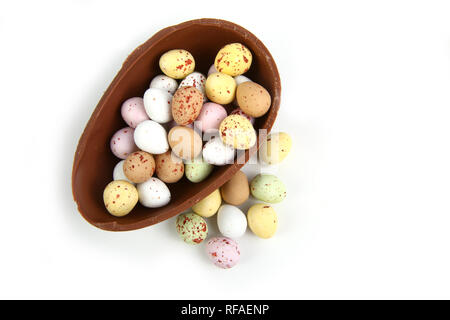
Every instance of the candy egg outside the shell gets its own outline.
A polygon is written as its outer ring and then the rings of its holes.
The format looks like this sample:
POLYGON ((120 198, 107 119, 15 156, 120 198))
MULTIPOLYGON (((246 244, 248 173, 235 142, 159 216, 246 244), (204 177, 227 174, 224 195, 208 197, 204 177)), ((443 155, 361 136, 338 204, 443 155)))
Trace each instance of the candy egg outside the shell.
POLYGON ((280 163, 286 158, 290 151, 292 146, 292 139, 288 134, 283 132, 277 133, 272 133, 268 135, 261 145, 259 152, 259 156, 261 160, 270 165, 280 163))
POLYGON ((287 194, 285 185, 279 178, 274 175, 268 174, 259 174, 251 181, 250 188, 251 193, 255 198, 265 202, 272 203, 278 203, 284 200, 287 194))
POLYGON ((250 207, 247 214, 248 224, 253 233, 259 237, 265 239, 271 238, 276 232, 278 224, 278 220, 277 215, 274 209, 270 206, 263 203, 257 203, 250 207))
POLYGON ((224 237, 214 237, 207 241, 206 246, 206 252, 210 260, 217 266, 221 268, 226 269, 234 267, 239 261, 240 257, 240 250, 237 242, 232 239, 224 237))
POLYGON ((152 154, 160 154, 164 153, 169 150, 169 146, 167 138, 167 133, 162 125, 152 120, 146 120, 139 124, 136 128, 134 132, 134 140, 137 146, 142 150, 152 154))
POLYGON ((223 236, 231 238, 236 238, 240 237, 245 233, 247 226, 247 219, 244 213, 237 207, 231 205, 223 204, 219 209, 217 215, 217 221, 219 230, 223 236))
POLYGON ((218 210, 221 204, 221 197, 220 193, 218 189, 214 191, 206 197, 197 203, 192 207, 192 210, 199 215, 207 218, 212 216, 217 213, 218 210))
POLYGON ((143 99, 139 97, 135 97, 126 100, 121 107, 121 113, 122 117, 127 124, 132 128, 136 128, 137 125, 143 121, 150 119, 146 112, 143 99))
POLYGON ((115 156, 121 159, 125 159, 131 153, 138 150, 138 146, 135 143, 134 138, 134 134, 135 130, 131 127, 127 127, 119 130, 113 135, 110 142, 110 146, 112 151, 115 156))
POLYGON ((153 177, 145 182, 137 185, 137 189, 139 196, 139 202, 144 206, 150 208, 155 208, 162 207, 166 205, 170 202, 171 196, 170 190, 168 188, 165 183, 157 178, 153 177))
POLYGON ((233 205, 240 205, 244 203, 249 198, 250 192, 249 183, 247 177, 243 171, 237 171, 233 177, 220 187, 220 191, 223 199, 226 203, 233 205))
POLYGON ((200 216, 192 212, 188 213, 181 214, 177 217, 176 222, 176 229, 181 239, 185 242, 193 245, 201 243, 202 241, 206 239, 208 233, 208 229, 206 221, 200 216))
POLYGON ((166 123, 172 121, 172 109, 171 107, 172 95, 166 91, 160 89, 154 88, 150 88, 146 90, 143 100, 146 112, 150 118, 152 120, 159 123, 166 123))
POLYGON ((157 75, 157 76, 153 78, 150 84, 149 88, 152 88, 161 89, 168 92, 169 94, 173 95, 177 89, 178 87, 178 82, 175 80, 165 75, 157 75))
POLYGON ((194 58, 191 53, 185 50, 181 49, 175 49, 169 51, 165 53, 160 57, 159 64, 160 68, 164 74, 171 78, 176 79, 182 79, 184 78, 195 70, 195 62, 194 58))

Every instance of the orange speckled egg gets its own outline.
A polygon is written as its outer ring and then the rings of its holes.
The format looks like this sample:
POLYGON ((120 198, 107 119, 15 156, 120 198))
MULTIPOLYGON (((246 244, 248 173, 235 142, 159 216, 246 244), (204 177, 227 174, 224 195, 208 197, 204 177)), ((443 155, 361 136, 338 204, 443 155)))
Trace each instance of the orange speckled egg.
POLYGON ((245 82, 240 84, 237 88, 236 95, 237 102, 242 111, 248 115, 254 117, 260 117, 264 115, 269 109, 271 104, 271 96, 265 88, 258 84, 254 82, 245 82))
POLYGON ((175 126, 169 131, 168 136, 168 140, 173 153, 184 160, 191 160, 197 157, 202 151, 202 139, 199 134, 192 129, 188 127, 180 126, 175 126))
POLYGON ((179 88, 175 93, 172 99, 172 114, 174 119, 177 124, 182 125, 187 125, 195 121, 199 114, 203 105, 203 94, 197 89, 191 86, 179 88))
POLYGON ((151 178, 155 170, 155 162, 153 156, 149 153, 142 151, 138 151, 129 155, 126 159, 123 165, 123 170, 126 177, 131 181, 135 183, 142 183, 146 181, 151 178))
POLYGON ((169 183, 174 183, 178 181, 183 177, 184 173, 184 165, 183 161, 172 152, 168 151, 162 154, 156 155, 155 159, 156 163, 156 173, 159 179, 160 179, 164 182, 169 183))

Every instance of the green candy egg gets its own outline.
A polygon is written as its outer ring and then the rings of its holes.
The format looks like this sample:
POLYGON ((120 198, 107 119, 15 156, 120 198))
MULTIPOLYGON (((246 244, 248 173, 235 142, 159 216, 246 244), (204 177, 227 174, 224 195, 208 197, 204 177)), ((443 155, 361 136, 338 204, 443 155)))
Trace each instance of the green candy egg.
POLYGON ((179 235, 183 241, 189 244, 198 244, 202 242, 207 236, 208 232, 208 228, 205 220, 200 216, 196 214, 191 212, 191 213, 180 214, 176 220, 176 228, 179 235))
POLYGON ((201 161, 195 161, 191 163, 187 163, 185 166, 185 174, 188 180, 189 180, 194 183, 197 183, 202 181, 207 178, 212 171, 214 166, 204 161, 200 160, 201 161))
POLYGON ((258 174, 251 182, 250 189, 253 196, 258 199, 265 202, 272 203, 277 203, 282 201, 286 196, 286 187, 280 179, 274 175, 266 174, 258 174))

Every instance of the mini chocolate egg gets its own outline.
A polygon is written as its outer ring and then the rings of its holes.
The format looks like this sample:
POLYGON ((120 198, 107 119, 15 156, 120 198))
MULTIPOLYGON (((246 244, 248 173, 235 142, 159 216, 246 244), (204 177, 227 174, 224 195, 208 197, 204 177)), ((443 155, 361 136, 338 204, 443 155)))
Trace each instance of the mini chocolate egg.
POLYGON ((271 103, 271 97, 267 90, 263 87, 255 82, 243 82, 237 87, 236 94, 237 103, 242 110, 243 111, 250 116, 255 117, 260 117, 264 115, 269 110, 271 103))
POLYGON ((207 76, 211 75, 213 73, 217 73, 218 71, 216 69, 214 64, 212 65, 211 65, 208 71, 207 76))
POLYGON ((125 159, 131 153, 138 150, 138 146, 136 146, 133 136, 135 131, 133 128, 127 127, 119 130, 113 135, 110 142, 110 146, 112 151, 115 156, 121 159, 125 159))
POLYGON ((162 207, 166 205, 170 202, 171 196, 170 191, 164 182, 155 177, 151 177, 150 179, 143 183, 137 184, 137 189, 139 196, 139 202, 144 206, 150 208, 157 208, 162 207))
POLYGON ((200 216, 194 213, 185 213, 179 215, 176 220, 176 229, 181 239, 185 242, 193 245, 201 243, 206 238, 208 233, 208 229, 206 221, 200 216))
POLYGON ((249 185, 247 177, 242 171, 237 171, 234 176, 221 187, 220 190, 223 200, 228 203, 234 205, 240 205, 244 203, 249 197, 250 193, 249 185))
POLYGON ((277 203, 282 201, 286 196, 286 187, 280 179, 274 175, 268 174, 259 174, 251 181, 250 188, 251 194, 256 198, 262 201, 272 203, 277 203))
POLYGON ((155 161, 152 155, 144 151, 138 151, 134 152, 127 157, 124 164, 123 169, 125 176, 130 180, 135 183, 141 183, 147 181, 151 177, 152 177, 155 170, 155 161))
POLYGON ((223 237, 214 237, 207 241, 206 246, 206 251, 209 258, 215 265, 221 268, 226 269, 234 267, 239 261, 240 257, 240 252, 239 247, 237 242, 229 238, 223 237))
POLYGON ((238 115, 243 116, 249 120, 252 125, 254 124, 255 120, 256 119, 246 114, 239 108, 235 109, 229 114, 232 115, 236 115, 234 114, 238 115))
POLYGON ((196 127, 200 128, 204 132, 214 130, 218 130, 221 122, 227 117, 227 112, 224 107, 216 103, 209 102, 204 104, 198 117, 195 122, 196 127))
POLYGON ((283 132, 277 133, 272 133, 268 135, 266 140, 262 143, 259 151, 259 155, 261 160, 270 165, 279 163, 284 160, 290 151, 292 145, 292 141, 289 135, 283 132))
POLYGON ((184 164, 181 159, 176 156, 173 152, 169 151, 159 155, 156 155, 155 159, 156 165, 156 173, 159 179, 166 183, 174 183, 179 181, 183 177, 184 173, 184 164))
POLYGON ((122 117, 129 127, 134 128, 140 123, 146 120, 150 120, 145 110, 143 99, 139 97, 135 97, 126 100, 121 107, 121 113, 122 117))
POLYGON ((172 128, 169 132, 168 137, 169 144, 171 148, 173 153, 179 157, 185 160, 191 160, 197 157, 201 153, 202 149, 202 139, 199 134, 192 129, 187 127, 181 126, 177 126, 172 128))
POLYGON ((162 125, 152 120, 147 120, 140 123, 136 128, 134 132, 134 140, 137 146, 142 150, 152 154, 161 154, 166 152, 169 148, 167 137, 167 133, 162 125))
POLYGON ((104 190, 103 194, 103 198, 104 202, 106 208, 110 214, 115 216, 120 217, 127 215, 135 206, 138 200, 138 193, 135 186, 128 182, 119 180, 120 181, 113 181, 108 184, 104 190))
POLYGON ((245 150, 251 148, 256 142, 257 138, 256 133, 250 121, 246 118, 239 115, 230 115, 224 119, 221 123, 219 128, 220 136, 223 142, 227 145, 240 150, 245 150))
POLYGON ((207 218, 212 216, 217 213, 218 210, 221 204, 221 197, 220 193, 218 189, 216 189, 216 190, 193 206, 192 209, 195 213, 203 217, 207 218))
POLYGON ((231 147, 226 145, 222 142, 220 138, 213 138, 207 142, 203 148, 203 153, 202 153, 204 161, 208 162, 210 164, 220 166, 228 164, 232 164, 234 162, 235 150, 231 147))
POLYGON ((237 207, 230 205, 223 204, 219 209, 217 216, 217 221, 219 230, 223 236, 231 238, 236 238, 240 237, 245 233, 247 226, 247 219, 244 213, 237 207))
POLYGON ((242 74, 248 71, 251 65, 252 61, 252 55, 249 49, 243 45, 239 43, 233 43, 225 46, 219 51, 215 59, 215 67, 218 71, 229 75, 234 77, 242 74))
POLYGON ((114 168, 113 173, 113 179, 114 181, 119 180, 127 181, 128 182, 134 185, 135 185, 135 183, 131 181, 126 177, 124 173, 123 166, 125 162, 125 160, 122 160, 118 162, 114 168))
POLYGON ((159 65, 163 73, 171 78, 176 79, 182 79, 194 71, 195 67, 195 62, 194 58, 191 53, 185 50, 179 49, 176 49, 168 51, 161 56, 159 61, 159 65))
POLYGON ((222 73, 214 73, 208 76, 205 86, 206 92, 207 97, 212 101, 219 104, 229 104, 234 100, 236 91, 236 83, 233 77, 222 73))
POLYGON ((180 125, 187 125, 195 121, 199 114, 203 105, 203 96, 201 92, 195 88, 191 86, 187 87, 182 87, 177 90, 173 96, 171 109, 174 120, 180 125))
POLYGON ((178 85, 177 81, 165 75, 159 75, 155 77, 154 77, 151 82, 149 88, 154 88, 161 89, 168 92, 169 94, 173 95, 177 89, 178 85))
POLYGON ((166 91, 162 89, 154 88, 148 88, 144 94, 144 102, 145 110, 151 120, 160 123, 166 123, 172 121, 172 109, 171 107, 172 95, 166 91))
POLYGON ((204 101, 206 101, 207 96, 206 98, 205 86, 206 78, 202 73, 198 72, 193 72, 181 81, 179 88, 183 87, 187 87, 191 86, 195 88, 201 92, 203 96, 204 101))
POLYGON ((249 227, 255 235, 261 238, 267 239, 272 237, 275 233, 277 229, 278 222, 277 215, 274 209, 270 206, 263 203, 257 203, 250 207, 247 214, 248 223, 249 227))
POLYGON ((206 179, 212 171, 214 166, 210 164, 203 160, 194 160, 193 162, 187 163, 185 165, 185 172, 186 178, 190 181, 194 183, 198 183, 206 179))
POLYGON ((248 77, 241 75, 237 76, 234 77, 237 87, 238 86, 242 83, 247 82, 251 82, 251 81, 248 77))

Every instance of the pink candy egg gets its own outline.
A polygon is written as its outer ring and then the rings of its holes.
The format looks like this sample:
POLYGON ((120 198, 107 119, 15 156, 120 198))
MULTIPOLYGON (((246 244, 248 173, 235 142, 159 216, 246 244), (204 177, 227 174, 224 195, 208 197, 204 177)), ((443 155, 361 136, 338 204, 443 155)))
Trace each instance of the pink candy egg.
POLYGON ((229 114, 232 115, 237 114, 245 117, 250 121, 252 125, 254 124, 255 120, 254 118, 250 116, 245 113, 239 108, 238 108, 234 110, 229 114))
POLYGON ((213 73, 217 73, 218 72, 217 69, 216 70, 214 63, 209 69, 207 75, 208 76, 213 73))
POLYGON ((134 141, 134 128, 126 127, 119 130, 115 133, 111 139, 110 144, 111 149, 114 155, 121 159, 125 159, 131 153, 135 151, 139 150, 134 141))
POLYGON ((195 121, 195 125, 200 128, 204 132, 212 130, 218 130, 221 122, 227 117, 227 113, 224 107, 219 104, 210 102, 204 104, 199 115, 195 121))
POLYGON ((139 97, 135 97, 127 100, 123 103, 121 109, 121 113, 122 117, 127 124, 132 128, 136 128, 137 125, 143 121, 150 120, 145 110, 143 99, 139 97))
POLYGON ((231 268, 237 264, 240 258, 240 253, 239 248, 237 242, 229 238, 223 237, 214 237, 209 240, 206 244, 206 249, 208 256, 213 263, 218 267, 226 269, 231 268))

